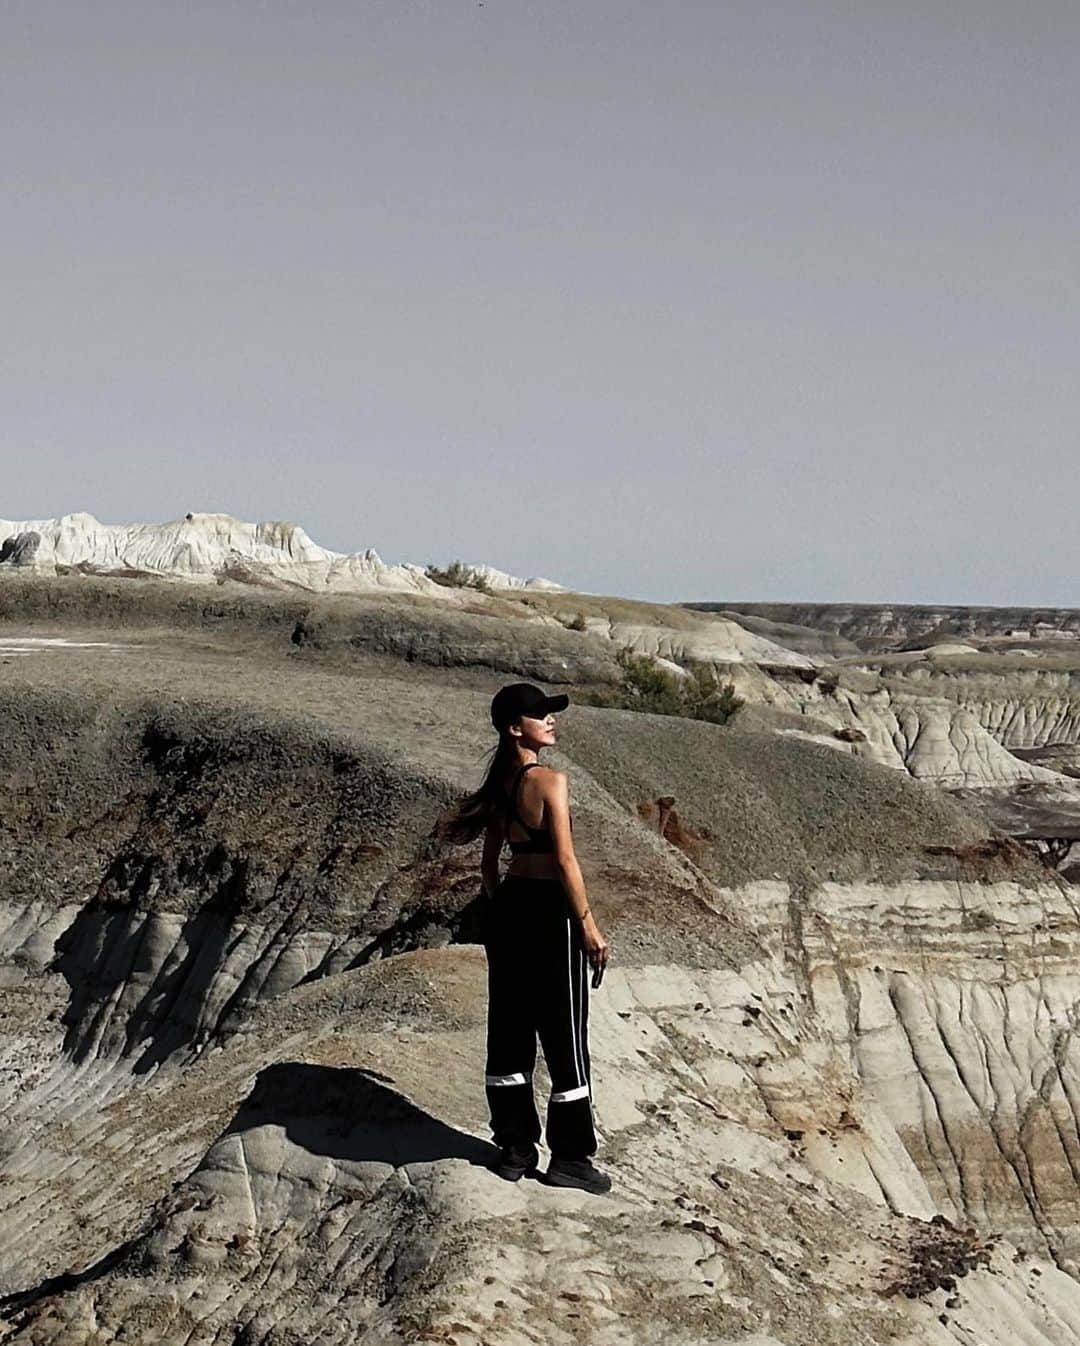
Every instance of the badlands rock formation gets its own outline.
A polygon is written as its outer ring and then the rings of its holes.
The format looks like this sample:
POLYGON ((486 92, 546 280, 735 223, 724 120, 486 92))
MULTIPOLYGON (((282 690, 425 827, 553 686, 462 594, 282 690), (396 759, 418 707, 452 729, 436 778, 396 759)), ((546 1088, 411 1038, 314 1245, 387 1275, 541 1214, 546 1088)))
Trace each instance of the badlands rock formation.
POLYGON ((809 738, 868 761, 906 772, 915 778, 950 788, 1004 787, 1023 782, 1053 783, 1061 779, 1055 771, 1018 758, 994 736, 972 707, 875 677, 845 677, 834 669, 819 670, 811 679, 782 677, 750 665, 730 668, 727 675, 764 724, 773 723, 778 732, 809 738))
POLYGON ((1080 1339, 1076 1008, 1080 915, 1067 890, 1028 857, 994 844, 982 822, 933 789, 820 744, 676 719, 574 705, 552 760, 570 773, 581 862, 614 956, 591 1006, 596 1112, 614 1192, 603 1199, 492 1176, 482 1086, 485 992, 474 853, 444 850, 432 834, 439 812, 476 778, 490 688, 457 687, 444 671, 332 670, 304 651, 253 661, 241 682, 230 643, 173 646, 142 633, 136 659, 81 649, 41 653, 6 670, 0 744, 0 1095, 6 1127, 0 1145, 0 1341, 71 1346, 129 1343, 656 1343, 780 1346, 1076 1346, 1080 1339), (674 801, 695 859, 656 829, 650 801, 674 801))
POLYGON ((877 615, 877 630, 933 649, 855 654, 844 633, 792 629, 815 613, 788 609, 785 626, 516 582, 485 592, 432 585, 418 568, 323 552, 299 529, 198 516, 121 540, 90 520, 91 553, 62 552, 72 532, 37 525, 47 576, 0 568, 0 1340, 46 1346, 373 1343, 707 1343, 711 1346, 1080 1346, 1080 907, 1062 874, 988 823, 1059 849, 1080 809, 1072 767, 1080 740, 1067 642, 1007 658, 986 652, 985 619, 953 632, 877 615), (604 1199, 493 1177, 482 1083, 486 988, 477 853, 439 845, 436 819, 481 773, 492 690, 522 675, 570 689, 553 761, 570 774, 579 856, 614 959, 590 1006, 596 1115, 614 1191, 604 1199), (746 700, 729 726, 585 705, 584 693, 619 680, 624 647, 679 675, 705 662, 746 700), (145 576, 156 568, 203 582, 175 586, 145 576))
POLYGON ((865 649, 879 649, 914 640, 980 637, 987 640, 1080 640, 1080 609, 1034 608, 1013 607, 1009 608, 907 605, 747 603, 708 603, 688 603, 692 609, 726 611, 778 623, 787 623, 841 636, 865 649))
POLYGON ((695 626, 671 626, 648 622, 594 618, 586 623, 585 629, 600 634, 617 645, 679 665, 694 662, 721 664, 749 664, 764 667, 813 669, 814 665, 810 659, 742 628, 736 622, 717 620, 695 626))
MULTIPOLYGON (((338 553, 317 545, 297 524, 282 522, 247 523, 226 514, 191 513, 164 524, 105 525, 87 513, 74 513, 55 519, 19 523, 0 520, 0 535, 7 537, 36 533, 40 537, 33 563, 41 573, 55 573, 58 567, 80 567, 92 573, 134 573, 197 581, 226 577, 286 583, 317 592, 364 592, 372 589, 433 594, 441 588, 425 575, 425 567, 412 564, 386 565, 372 548, 360 553, 338 553)), ((475 569, 487 582, 497 587, 554 590, 562 588, 546 579, 522 580, 485 565, 475 569)))
POLYGON ((975 659, 923 662, 896 667, 887 659, 878 663, 887 684, 901 691, 935 698, 970 711, 995 739, 1011 749, 1080 742, 1080 668, 1053 666, 1061 661, 1030 659, 1019 661, 985 655, 975 659))
MULTIPOLYGON (((821 635, 843 631, 866 647, 865 654, 840 653, 830 666, 822 663, 807 685, 747 667, 732 672, 759 722, 771 715, 777 731, 812 737, 964 794, 1000 830, 1038 846, 1045 858, 1066 875, 1079 875, 1080 800, 1080 662, 1075 643, 1080 612, 1063 610, 816 608, 771 605, 760 609, 775 617, 822 622, 821 635), (974 644, 954 637, 963 632, 974 644)), ((780 639, 804 630, 743 613, 737 618, 780 639)), ((801 635, 795 644, 812 649, 812 640, 801 635)))
MULTIPOLYGON (((749 633, 804 654, 802 675, 795 676, 776 659, 751 653, 725 672, 751 707, 776 713, 780 731, 802 735, 947 787, 1000 789, 1023 784, 1060 785, 1061 749, 1080 743, 1080 663, 1072 642, 1080 630, 1080 612, 1061 610, 848 607, 765 604, 735 606, 697 603, 685 606, 744 624, 749 633), (859 655, 854 640, 869 648, 904 647, 907 652, 859 655), (984 643, 975 646, 942 634, 963 632, 984 643)), ((697 651, 675 651, 683 660, 709 657, 697 651)))
POLYGON ((726 609, 721 604, 701 603, 684 604, 688 610, 712 612, 734 621, 745 629, 782 646, 789 648, 819 661, 825 661, 859 652, 859 648, 854 642, 831 630, 774 620, 736 609, 726 609))
POLYGON ((1011 685, 992 671, 984 678, 986 655, 957 653, 956 642, 902 655, 858 656, 841 636, 790 625, 562 590, 547 581, 520 581, 482 566, 473 568, 489 582, 489 591, 436 584, 417 566, 386 567, 373 552, 344 557, 318 547, 293 524, 250 525, 219 515, 192 516, 168 525, 111 528, 79 514, 43 528, 38 562, 69 573, 30 582, 13 570, 0 585, 0 614, 139 623, 152 609, 165 624, 231 620, 241 610, 257 622, 290 622, 293 643, 321 651, 384 656, 444 666, 473 665, 561 683, 611 683, 621 676, 614 656, 627 648, 674 675, 703 663, 734 685, 760 723, 952 788, 1001 788, 1060 780, 1053 763, 1021 759, 1010 750, 1080 739, 1080 697, 1073 697, 1071 670, 1021 666, 1011 685), (167 599, 150 575, 154 571, 189 578, 191 595, 210 586, 221 598, 167 599), (312 590, 332 590, 341 598, 336 605, 310 599, 312 590), (267 599, 260 612, 251 594, 261 590, 267 599), (276 609, 269 596, 275 589, 284 596, 276 609))
MULTIPOLYGON (((198 584, 239 585, 288 592, 357 596, 377 593, 430 599, 445 607, 506 616, 506 600, 517 601, 513 614, 521 621, 571 628, 601 639, 610 649, 625 647, 644 655, 673 662, 752 663, 768 666, 812 667, 808 657, 741 627, 738 622, 689 613, 686 609, 578 594, 568 595, 563 586, 543 578, 521 579, 484 563, 468 567, 487 590, 436 583, 419 564, 386 565, 372 548, 357 554, 336 553, 316 544, 299 525, 282 522, 250 524, 222 514, 190 514, 166 524, 107 525, 82 512, 47 521, 0 522, 0 536, 40 538, 31 561, 20 551, 20 562, 44 577, 70 573, 80 577, 139 579, 168 578, 198 584)), ((308 627, 327 629, 340 614, 320 614, 308 627)), ((531 675, 549 678, 558 674, 547 665, 531 675)))

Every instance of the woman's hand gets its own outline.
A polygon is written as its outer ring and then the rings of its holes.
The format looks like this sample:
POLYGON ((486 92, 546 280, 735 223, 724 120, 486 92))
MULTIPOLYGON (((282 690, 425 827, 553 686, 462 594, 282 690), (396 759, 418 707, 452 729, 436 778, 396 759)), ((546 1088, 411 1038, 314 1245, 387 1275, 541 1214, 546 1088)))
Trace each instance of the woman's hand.
POLYGON ((581 924, 584 947, 588 959, 594 970, 599 971, 605 967, 608 960, 609 947, 590 912, 581 924))

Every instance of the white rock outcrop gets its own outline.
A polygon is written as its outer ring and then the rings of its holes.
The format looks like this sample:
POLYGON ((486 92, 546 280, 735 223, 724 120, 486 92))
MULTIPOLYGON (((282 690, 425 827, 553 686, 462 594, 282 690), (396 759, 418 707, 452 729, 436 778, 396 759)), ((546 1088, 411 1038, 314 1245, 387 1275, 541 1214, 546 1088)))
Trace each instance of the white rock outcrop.
POLYGON ((769 666, 813 669, 814 661, 795 651, 776 644, 743 628, 733 621, 715 618, 689 628, 595 619, 587 627, 638 653, 676 662, 748 663, 769 666))
MULTIPOLYGON (((1062 783, 1061 774, 1017 757, 986 726, 977 710, 940 696, 893 690, 883 683, 861 692, 820 679, 811 682, 770 676, 767 671, 749 664, 728 670, 735 689, 748 703, 766 706, 805 718, 807 734, 816 735, 823 729, 832 729, 832 747, 947 788, 998 788, 1027 782, 1062 783)), ((797 732, 798 725, 788 724, 785 732, 797 732)))
MULTIPOLYGON (((228 576, 231 568, 244 567, 246 579, 283 582, 316 592, 352 593, 379 590, 415 592, 447 598, 453 591, 428 579, 423 566, 409 563, 386 565, 374 549, 342 554, 319 545, 297 524, 282 521, 250 523, 222 513, 192 513, 162 524, 105 524, 83 511, 48 520, 16 521, 0 520, 0 537, 36 532, 41 537, 31 568, 40 573, 55 573, 56 566, 84 567, 97 572, 134 571, 187 581, 206 581, 228 576)), ((484 565, 472 568, 494 587, 558 590, 562 587, 545 578, 522 579, 484 565)))
POLYGON ((992 658, 983 663, 973 661, 970 666, 945 668, 915 667, 888 670, 885 677, 896 689, 943 699, 973 710, 982 725, 1000 742, 1010 748, 1032 748, 1080 741, 1080 673, 1074 668, 1037 665, 996 668, 992 658))

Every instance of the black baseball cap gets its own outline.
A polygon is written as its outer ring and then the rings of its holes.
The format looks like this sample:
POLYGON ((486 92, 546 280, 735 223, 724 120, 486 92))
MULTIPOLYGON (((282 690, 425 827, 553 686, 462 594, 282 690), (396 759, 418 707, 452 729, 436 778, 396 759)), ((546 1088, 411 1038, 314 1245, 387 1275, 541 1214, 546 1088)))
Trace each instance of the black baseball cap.
POLYGON ((563 710, 569 705, 569 696, 565 694, 548 695, 538 686, 524 681, 503 686, 494 696, 491 703, 491 717, 493 725, 500 731, 523 715, 541 719, 549 713, 563 710))

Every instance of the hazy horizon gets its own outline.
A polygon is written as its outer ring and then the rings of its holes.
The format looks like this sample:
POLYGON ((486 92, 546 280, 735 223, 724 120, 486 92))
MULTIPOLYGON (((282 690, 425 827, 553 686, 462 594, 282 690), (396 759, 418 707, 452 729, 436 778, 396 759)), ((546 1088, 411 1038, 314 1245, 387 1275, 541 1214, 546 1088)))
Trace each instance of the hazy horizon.
POLYGON ((284 3, 11 2, 1 18, 7 208, 0 224, 8 315, 0 364, 8 469, 0 516, 38 519, 86 509, 104 522, 162 522, 190 511, 292 521, 338 552, 374 548, 387 562, 466 560, 591 591, 663 601, 820 602, 1073 606, 1080 316, 1077 7, 1063 3, 866 6, 851 4, 596 1, 579 11, 508 0, 384 0, 301 9, 284 3))

